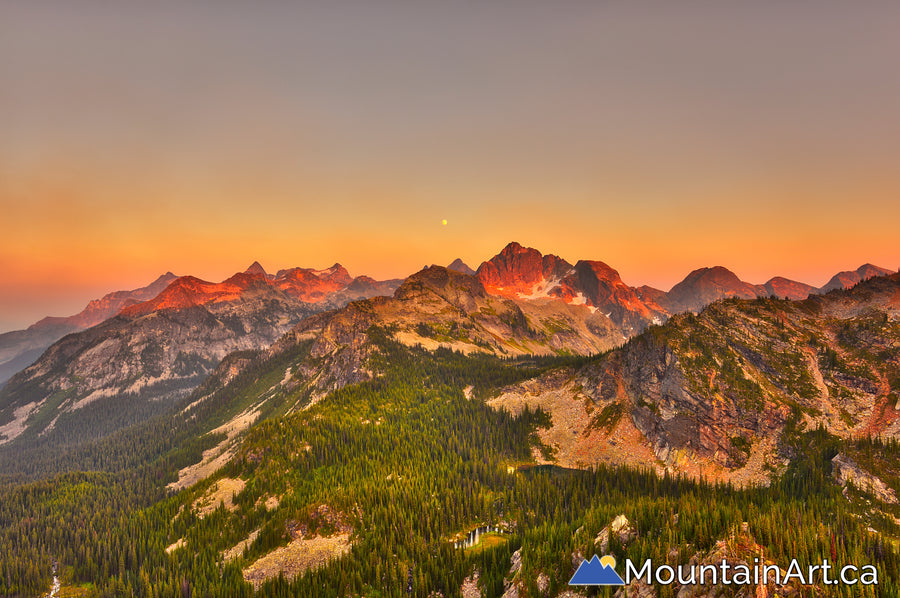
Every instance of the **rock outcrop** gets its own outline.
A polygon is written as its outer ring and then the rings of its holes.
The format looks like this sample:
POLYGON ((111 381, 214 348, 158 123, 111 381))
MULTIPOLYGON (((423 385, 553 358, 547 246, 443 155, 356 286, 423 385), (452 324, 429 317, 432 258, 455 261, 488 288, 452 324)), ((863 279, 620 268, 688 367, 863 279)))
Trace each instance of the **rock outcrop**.
POLYGON ((871 494, 880 501, 887 504, 896 504, 898 501, 896 493, 879 478, 871 473, 862 469, 851 459, 845 455, 839 453, 832 460, 833 475, 840 484, 846 487, 849 483, 860 490, 871 494))
POLYGON ((599 550, 598 554, 607 554, 608 552, 610 539, 614 536, 621 545, 625 545, 629 542, 637 537, 637 533, 632 524, 624 514, 620 514, 611 521, 609 525, 603 528, 597 535, 595 539, 595 545, 599 550))

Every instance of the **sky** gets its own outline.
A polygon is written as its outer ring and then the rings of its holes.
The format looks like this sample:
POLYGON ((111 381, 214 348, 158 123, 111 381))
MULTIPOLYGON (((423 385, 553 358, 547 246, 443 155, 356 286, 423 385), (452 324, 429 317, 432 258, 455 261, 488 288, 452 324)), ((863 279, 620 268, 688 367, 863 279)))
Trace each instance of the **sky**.
POLYGON ((218 281, 258 260, 270 271, 294 266, 323 268, 340 261, 354 276, 403 277, 430 263, 447 264, 458 256, 474 267, 513 240, 569 260, 596 259, 614 266, 629 285, 649 284, 667 290, 695 268, 722 264, 753 284, 780 275, 821 286, 833 273, 869 262, 894 269, 899 267, 900 157, 900 4, 893 2, 615 2, 611 1, 373 2, 0 2, 0 331, 24 327, 45 315, 70 315, 106 292, 143 286, 167 271, 218 281))

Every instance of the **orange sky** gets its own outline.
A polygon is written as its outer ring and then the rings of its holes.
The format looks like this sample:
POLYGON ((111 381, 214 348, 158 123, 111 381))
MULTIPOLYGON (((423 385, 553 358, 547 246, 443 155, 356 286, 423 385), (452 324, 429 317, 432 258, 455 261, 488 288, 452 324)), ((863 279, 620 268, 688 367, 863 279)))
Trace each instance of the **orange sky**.
POLYGON ((400 278, 426 265, 461 257, 474 268, 513 240, 571 260, 600 259, 618 269, 627 283, 669 288, 695 267, 722 264, 754 284, 779 274, 821 286, 834 272, 869 262, 895 269, 900 265, 897 237, 900 185, 900 80, 892 75, 900 48, 900 8, 890 4, 859 7, 824 1, 812 15, 799 6, 717 7, 692 3, 635 7, 574 3, 501 2, 487 6, 410 6, 406 3, 348 3, 340 7, 298 8, 203 4, 170 8, 59 3, 0 7, 0 259, 0 331, 24 326, 44 315, 76 313, 89 299, 112 290, 141 286, 167 270, 218 281, 258 259, 268 269, 327 266, 339 260, 354 274, 400 278))

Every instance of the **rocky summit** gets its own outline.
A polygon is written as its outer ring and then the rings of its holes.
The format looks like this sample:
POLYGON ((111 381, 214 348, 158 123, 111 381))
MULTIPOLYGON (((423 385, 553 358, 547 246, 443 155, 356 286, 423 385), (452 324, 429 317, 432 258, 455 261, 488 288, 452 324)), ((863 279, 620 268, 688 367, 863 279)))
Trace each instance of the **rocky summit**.
POLYGON ((468 354, 483 352, 506 356, 569 353, 591 354, 606 350, 622 342, 625 338, 606 316, 560 302, 541 305, 515 301, 489 294, 480 279, 439 266, 430 266, 406 279, 391 297, 379 297, 353 302, 340 310, 319 314, 303 320, 273 346, 274 351, 285 351, 301 342, 312 342, 311 355, 318 360, 305 374, 318 395, 371 377, 371 372, 365 365, 374 348, 367 335, 372 327, 386 331, 395 340, 407 346, 421 346, 430 350, 445 348, 468 354))
POLYGON ((666 295, 665 304, 671 313, 687 311, 698 311, 707 305, 720 299, 733 297, 742 298, 754 298, 760 295, 759 289, 753 285, 740 280, 733 272, 721 266, 702 268, 693 271, 682 281, 674 286, 666 295))

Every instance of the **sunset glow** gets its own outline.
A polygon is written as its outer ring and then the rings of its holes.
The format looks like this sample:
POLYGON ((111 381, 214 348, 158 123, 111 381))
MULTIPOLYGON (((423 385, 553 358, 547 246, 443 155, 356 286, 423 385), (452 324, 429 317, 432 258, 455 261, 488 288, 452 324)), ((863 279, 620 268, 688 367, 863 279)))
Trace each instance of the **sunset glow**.
POLYGON ((474 269, 512 240, 567 259, 599 259, 615 267, 629 285, 649 284, 666 290, 695 268, 722 264, 752 283, 779 275, 821 286, 833 273, 869 262, 895 270, 900 263, 896 229, 900 214, 900 80, 894 74, 900 47, 900 8, 896 4, 744 5, 659 4, 643 7, 586 3, 506 3, 431 6, 386 2, 298 8, 233 4, 174 6, 5 2, 0 11, 0 196, 0 331, 24 327, 45 315, 67 315, 108 291, 143 286, 167 270, 217 282, 259 260, 270 272, 295 266, 323 268, 340 261, 354 275, 395 278, 460 257, 474 269))

